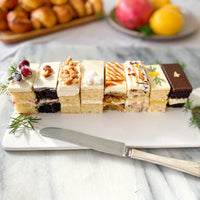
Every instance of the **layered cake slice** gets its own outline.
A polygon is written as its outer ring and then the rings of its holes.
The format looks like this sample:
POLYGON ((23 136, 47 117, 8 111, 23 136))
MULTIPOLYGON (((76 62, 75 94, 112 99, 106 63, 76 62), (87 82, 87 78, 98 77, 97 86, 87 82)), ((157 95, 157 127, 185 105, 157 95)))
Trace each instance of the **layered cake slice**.
POLYGON ((81 90, 81 112, 84 113, 102 113, 103 111, 103 107, 104 87, 104 62, 102 61, 88 60, 84 60, 82 64, 81 73, 82 71, 81 90))
POLYGON ((35 63, 31 63, 30 65, 31 73, 33 73, 28 76, 21 79, 21 76, 19 81, 15 81, 14 79, 11 80, 7 89, 10 94, 11 94, 13 102, 15 106, 15 110, 19 113, 24 114, 34 114, 38 112, 36 105, 37 102, 35 93, 33 89, 33 84, 36 78, 37 71, 40 66, 40 64, 35 63))
POLYGON ((128 61, 124 64, 125 68, 125 72, 127 83, 127 98, 125 106, 125 110, 128 112, 138 112, 147 111, 147 110, 149 106, 149 101, 150 85, 145 71, 143 62, 139 61, 128 61))
POLYGON ((39 112, 52 113, 56 112, 60 110, 60 105, 57 94, 57 86, 58 76, 60 64, 59 62, 48 62, 50 63, 45 63, 41 65, 38 71, 37 77, 35 82, 34 85, 34 90, 36 94, 38 105, 37 103, 38 110, 39 112))
POLYGON ((144 67, 146 68, 147 76, 150 82, 150 102, 148 110, 150 112, 165 112, 168 98, 168 95, 170 91, 170 86, 167 79, 164 74, 162 70, 160 65, 148 65, 144 67))
POLYGON ((105 85, 104 104, 104 110, 114 110, 123 111, 125 107, 126 97, 126 80, 125 75, 124 68, 123 64, 112 62, 107 62, 105 68, 105 85))
POLYGON ((173 107, 183 107, 187 100, 189 96, 192 91, 192 87, 184 72, 182 68, 179 64, 162 64, 162 68, 170 84, 171 88, 169 95, 168 106, 173 107))
POLYGON ((61 112, 64 113, 79 113, 81 112, 80 105, 80 71, 81 63, 79 62, 72 61, 72 60, 71 56, 67 61, 68 62, 63 63, 60 68, 59 79, 57 91, 60 103, 61 103, 61 112))

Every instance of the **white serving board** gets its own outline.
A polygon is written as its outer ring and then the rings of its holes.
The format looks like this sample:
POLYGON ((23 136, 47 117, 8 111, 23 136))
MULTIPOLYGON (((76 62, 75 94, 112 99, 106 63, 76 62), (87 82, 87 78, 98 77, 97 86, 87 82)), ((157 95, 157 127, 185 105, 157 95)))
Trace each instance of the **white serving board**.
POLYGON ((27 131, 23 130, 20 134, 19 130, 16 135, 9 134, 9 130, 7 130, 2 141, 2 145, 5 150, 46 150, 77 149, 83 149, 83 147, 53 139, 42 137, 37 130, 44 127, 59 127, 74 130, 104 138, 124 142, 127 146, 141 148, 162 148, 185 147, 200 147, 200 132, 198 128, 193 128, 189 126, 189 114, 182 109, 178 109, 170 109, 165 113, 125 113, 114 111, 108 111, 103 114, 63 114, 59 113, 51 114, 44 114, 40 113, 38 116, 43 119, 36 125, 36 131, 27 131))

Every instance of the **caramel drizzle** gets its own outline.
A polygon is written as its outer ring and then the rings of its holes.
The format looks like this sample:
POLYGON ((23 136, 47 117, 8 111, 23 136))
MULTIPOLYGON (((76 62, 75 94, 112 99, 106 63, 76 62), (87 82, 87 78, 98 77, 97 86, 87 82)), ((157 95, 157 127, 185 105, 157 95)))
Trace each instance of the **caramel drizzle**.
POLYGON ((118 85, 123 84, 124 81, 123 80, 121 81, 106 81, 105 86, 105 88, 114 86, 118 85))
POLYGON ((124 71, 124 66, 121 64, 116 63, 112 62, 105 64, 107 65, 106 68, 106 78, 108 78, 113 81, 121 81, 121 80, 125 81, 125 77, 123 73, 121 72, 124 71))

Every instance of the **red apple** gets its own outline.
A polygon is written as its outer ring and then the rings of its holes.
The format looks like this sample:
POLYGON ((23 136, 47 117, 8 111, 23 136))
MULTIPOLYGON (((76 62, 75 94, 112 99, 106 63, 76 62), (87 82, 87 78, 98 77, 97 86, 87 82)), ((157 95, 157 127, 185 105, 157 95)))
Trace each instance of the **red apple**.
POLYGON ((149 23, 149 20, 153 12, 153 8, 151 2, 148 0, 121 0, 116 9, 116 13, 115 13, 118 20, 122 25, 130 29, 136 30, 138 26, 143 26, 149 23))

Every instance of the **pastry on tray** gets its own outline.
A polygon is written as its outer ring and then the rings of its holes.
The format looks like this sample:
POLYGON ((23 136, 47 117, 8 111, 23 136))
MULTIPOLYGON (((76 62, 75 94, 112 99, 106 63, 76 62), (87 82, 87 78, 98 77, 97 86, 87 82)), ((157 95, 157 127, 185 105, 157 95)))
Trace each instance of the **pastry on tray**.
POLYGON ((150 82, 150 89, 151 87, 150 94, 150 98, 148 111, 151 112, 165 112, 168 98, 168 95, 170 90, 170 86, 167 79, 164 74, 162 70, 160 65, 146 65, 145 67, 147 74, 147 76, 150 82))
POLYGON ((33 84, 37 76, 37 72, 39 68, 40 64, 35 63, 31 63, 30 66, 31 67, 25 66, 22 72, 25 75, 23 76, 17 72, 13 74, 13 79, 11 80, 7 89, 9 93, 10 93, 12 97, 13 103, 15 105, 15 109, 18 113, 22 113, 24 114, 28 113, 30 114, 34 114, 38 112, 36 106, 36 104, 37 102, 35 93, 33 89, 33 84))
POLYGON ((81 64, 80 62, 72 61, 72 60, 71 56, 67 61, 61 65, 60 70, 58 82, 58 86, 57 91, 59 99, 61 106, 61 112, 64 113, 79 113, 81 112, 80 99, 80 68, 81 64))
POLYGON ((39 112, 52 113, 56 112, 60 110, 60 103, 57 94, 57 85, 60 62, 50 62, 46 63, 43 63, 40 67, 37 74, 37 77, 34 83, 33 87, 36 94, 37 100, 37 107, 39 112))
POLYGON ((104 87, 104 62, 102 61, 88 60, 84 60, 82 64, 81 73, 82 73, 81 90, 81 112, 84 113, 102 113, 103 111, 103 107, 104 87))
POLYGON ((139 61, 128 61, 124 63, 125 69, 125 70, 127 85, 127 98, 125 106, 126 111, 129 112, 138 112, 147 111, 149 106, 149 100, 150 86, 149 81, 146 74, 145 69, 143 62, 139 61))
POLYGON ((192 91, 192 87, 185 74, 182 68, 179 64, 162 64, 162 68, 170 84, 171 88, 169 95, 169 97, 168 106, 173 107, 183 107, 185 104, 192 91))
POLYGON ((104 104, 104 110, 113 110, 124 111, 126 99, 126 80, 125 76, 124 65, 119 63, 112 62, 108 62, 105 66, 105 85, 104 104))

